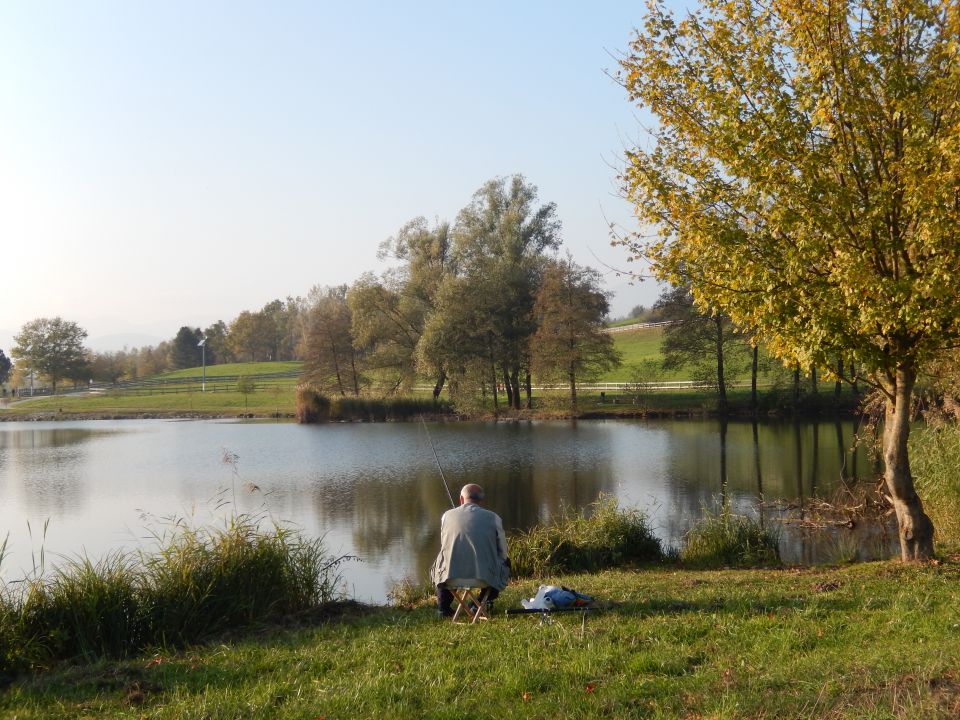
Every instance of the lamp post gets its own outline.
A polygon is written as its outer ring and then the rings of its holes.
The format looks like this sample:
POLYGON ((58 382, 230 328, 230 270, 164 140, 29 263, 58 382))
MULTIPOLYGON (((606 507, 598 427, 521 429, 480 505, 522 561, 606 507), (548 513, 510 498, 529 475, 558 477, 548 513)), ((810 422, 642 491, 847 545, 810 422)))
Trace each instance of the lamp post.
POLYGON ((201 391, 205 393, 205 344, 208 338, 204 337, 197 345, 202 348, 202 380, 201 391))

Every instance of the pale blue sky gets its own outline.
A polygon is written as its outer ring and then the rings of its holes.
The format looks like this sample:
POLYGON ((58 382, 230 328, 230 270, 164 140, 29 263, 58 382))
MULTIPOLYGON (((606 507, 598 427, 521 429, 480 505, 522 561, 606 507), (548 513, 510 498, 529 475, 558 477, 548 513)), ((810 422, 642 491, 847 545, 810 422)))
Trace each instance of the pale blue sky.
MULTIPOLYGON (((432 3, 214 2, 0 2, 0 232, 3 266, 0 329, 9 333, 35 317, 60 315, 86 326, 92 336, 136 332, 167 339, 182 325, 205 325, 288 295, 306 294, 310 286, 353 282, 363 271, 383 269, 376 258, 378 244, 414 215, 452 219, 480 185, 491 177, 521 172, 540 189, 541 200, 557 202, 566 247, 580 264, 626 266, 622 250, 610 248, 605 218, 629 224, 629 207, 616 196, 616 170, 624 145, 638 137, 636 117, 622 90, 604 75, 642 17, 641 2, 432 3)), ((657 297, 652 283, 631 287, 610 277, 616 314, 657 297)))

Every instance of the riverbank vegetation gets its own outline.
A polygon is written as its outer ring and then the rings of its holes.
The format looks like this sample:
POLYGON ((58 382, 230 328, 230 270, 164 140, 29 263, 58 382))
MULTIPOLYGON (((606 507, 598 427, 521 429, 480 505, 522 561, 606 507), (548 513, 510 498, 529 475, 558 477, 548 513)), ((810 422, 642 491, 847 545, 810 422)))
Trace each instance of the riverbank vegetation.
POLYGON ((938 565, 872 563, 835 567, 677 572, 672 568, 557 576, 550 580, 597 597, 602 607, 582 620, 577 613, 561 615, 544 625, 537 616, 505 617, 501 610, 535 594, 539 580, 513 582, 501 597, 493 620, 474 627, 437 620, 433 608, 353 610, 323 623, 265 628, 251 636, 177 650, 159 647, 133 659, 52 666, 49 672, 16 681, 0 693, 0 714, 26 718, 100 716, 192 719, 237 717, 312 718, 568 717, 651 718, 813 717, 846 718, 954 718, 960 706, 959 650, 954 629, 960 622, 960 565, 950 560, 938 565))
POLYGON ((371 422, 399 421, 448 415, 453 414, 453 407, 449 401, 431 398, 385 398, 329 397, 308 388, 299 388, 296 393, 296 417, 298 422, 303 423, 350 421, 371 422))
POLYGON ((614 498, 602 498, 583 510, 565 508, 548 522, 510 536, 509 545, 512 564, 511 572, 514 576, 543 578, 548 576, 581 572, 594 572, 604 569, 644 563, 655 563, 663 560, 664 552, 649 523, 647 516, 641 510, 619 508, 614 498))
POLYGON ((42 562, 32 575, 18 583, 5 583, 0 601, 0 678, 25 671, 46 668, 61 661, 134 656, 150 647, 181 647, 250 625, 321 609, 332 601, 338 588, 340 558, 329 557, 320 540, 306 538, 292 530, 250 515, 233 515, 220 527, 195 528, 178 521, 168 531, 157 535, 157 546, 151 551, 113 553, 95 562, 85 557, 69 558, 46 574, 42 562))

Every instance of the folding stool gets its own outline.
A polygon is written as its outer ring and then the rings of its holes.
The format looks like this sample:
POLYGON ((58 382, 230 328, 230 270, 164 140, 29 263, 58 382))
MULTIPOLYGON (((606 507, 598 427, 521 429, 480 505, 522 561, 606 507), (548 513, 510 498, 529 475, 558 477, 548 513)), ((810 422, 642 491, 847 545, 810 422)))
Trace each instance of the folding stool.
POLYGON ((489 586, 486 582, 476 579, 449 579, 444 583, 458 604, 451 621, 456 622, 462 611, 470 620, 470 624, 474 624, 479 620, 489 620, 484 604, 481 600, 484 590, 489 586))

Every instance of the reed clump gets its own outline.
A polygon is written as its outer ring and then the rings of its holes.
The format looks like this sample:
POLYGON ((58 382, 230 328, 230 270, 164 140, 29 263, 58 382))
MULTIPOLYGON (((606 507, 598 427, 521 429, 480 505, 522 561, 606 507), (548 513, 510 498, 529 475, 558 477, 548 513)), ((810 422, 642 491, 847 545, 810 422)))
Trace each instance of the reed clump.
POLYGON ((329 421, 330 407, 330 399, 308 387, 300 386, 296 389, 295 400, 295 414, 298 424, 311 424, 329 421))
POLYGON ((258 622, 276 621, 295 613, 314 610, 336 599, 340 564, 348 558, 328 556, 320 539, 307 539, 294 530, 274 524, 265 528, 262 518, 239 514, 229 519, 222 528, 195 528, 181 525, 158 539, 159 547, 153 552, 113 553, 96 563, 84 558, 69 560, 50 574, 4 587, 0 602, 0 674, 10 675, 62 659, 122 658, 155 646, 177 647, 258 622))
POLYGON ((307 387, 302 387, 297 389, 296 400, 296 416, 299 423, 307 424, 333 421, 374 422, 400 421, 413 419, 423 416, 449 415, 453 413, 453 407, 449 401, 444 399, 401 397, 378 398, 360 397, 337 397, 331 398, 307 387))
POLYGON ((719 567, 758 566, 776 564, 780 562, 779 545, 780 535, 778 527, 765 527, 753 518, 732 513, 727 507, 715 512, 705 509, 702 518, 688 532, 679 554, 679 561, 685 565, 700 567, 719 567))
POLYGON ((658 562, 663 559, 663 551, 660 541, 654 534, 645 513, 635 508, 620 508, 615 498, 603 497, 583 510, 565 508, 550 522, 512 535, 509 544, 513 575, 520 577, 543 577, 557 574, 581 572, 596 572, 603 569, 639 563, 658 562))
POLYGON ((932 521, 936 530, 938 542, 957 547, 960 543, 960 466, 960 425, 951 421, 936 421, 912 433, 910 450, 911 467, 918 493, 924 500, 924 509, 932 521))

